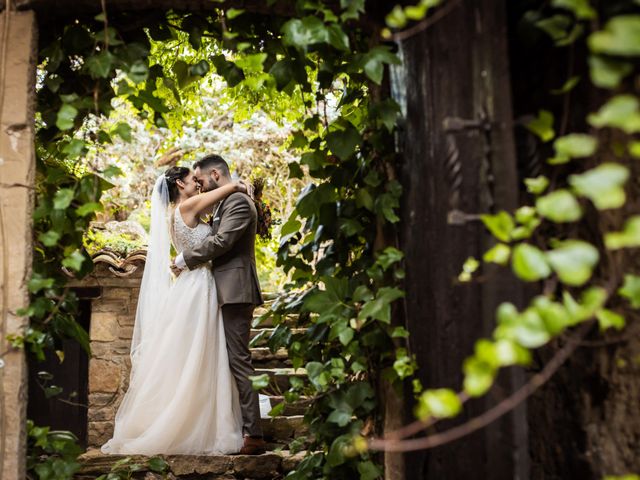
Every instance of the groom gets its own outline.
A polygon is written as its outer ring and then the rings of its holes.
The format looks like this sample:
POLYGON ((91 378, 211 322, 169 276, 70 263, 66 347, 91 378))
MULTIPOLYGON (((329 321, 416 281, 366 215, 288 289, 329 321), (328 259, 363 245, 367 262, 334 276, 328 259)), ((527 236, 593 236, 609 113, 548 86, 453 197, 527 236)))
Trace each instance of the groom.
MULTIPOLYGON (((257 275, 254 250, 257 220, 256 208, 251 198, 239 191, 230 195, 219 204, 212 217, 212 233, 200 246, 180 253, 175 260, 175 268, 182 269, 187 268, 192 269, 205 262, 212 260, 218 300, 222 313, 230 367, 239 391, 243 422, 244 444, 239 453, 252 455, 265 452, 265 444, 260 422, 259 398, 248 377, 255 374, 251 361, 249 346, 250 328, 254 307, 263 303, 257 275)), ((204 157, 194 164, 195 175, 203 190, 210 191, 231 182, 229 166, 221 156, 213 154, 204 157)))

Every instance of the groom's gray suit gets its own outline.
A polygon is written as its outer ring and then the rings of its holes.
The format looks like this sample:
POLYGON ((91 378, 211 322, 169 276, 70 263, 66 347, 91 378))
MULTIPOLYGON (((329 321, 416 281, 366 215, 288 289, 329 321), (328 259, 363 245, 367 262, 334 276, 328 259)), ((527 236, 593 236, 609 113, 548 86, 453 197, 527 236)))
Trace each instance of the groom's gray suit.
POLYGON ((205 262, 212 260, 212 269, 216 284, 218 301, 222 311, 230 368, 238 387, 242 412, 244 434, 252 436, 262 436, 258 394, 252 388, 251 382, 248 377, 255 374, 251 361, 249 346, 250 329, 254 307, 263 303, 257 273, 255 259, 255 243, 257 216, 255 205, 247 195, 237 192, 228 196, 218 208, 212 220, 212 233, 199 247, 182 252, 186 265, 191 269, 205 262))

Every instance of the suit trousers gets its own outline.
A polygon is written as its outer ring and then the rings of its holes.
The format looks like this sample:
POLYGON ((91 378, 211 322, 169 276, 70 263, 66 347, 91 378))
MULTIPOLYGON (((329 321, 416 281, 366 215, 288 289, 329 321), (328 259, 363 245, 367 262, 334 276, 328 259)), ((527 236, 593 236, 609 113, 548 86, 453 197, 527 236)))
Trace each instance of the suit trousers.
POLYGON ((251 304, 224 304, 222 308, 223 320, 230 367, 231 372, 235 379, 238 389, 243 421, 243 433, 246 435, 259 437, 263 436, 260 420, 259 398, 258 393, 252 387, 252 383, 248 376, 256 374, 251 362, 251 354, 249 348, 249 340, 252 317, 255 306, 251 304))

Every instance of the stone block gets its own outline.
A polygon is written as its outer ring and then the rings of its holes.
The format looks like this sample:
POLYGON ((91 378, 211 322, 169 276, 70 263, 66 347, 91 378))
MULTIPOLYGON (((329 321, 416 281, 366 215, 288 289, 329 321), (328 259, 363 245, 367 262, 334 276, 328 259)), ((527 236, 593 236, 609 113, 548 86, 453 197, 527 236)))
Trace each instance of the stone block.
POLYGON ((232 457, 227 455, 209 456, 171 455, 165 457, 171 471, 174 475, 178 476, 194 474, 224 474, 233 468, 233 464, 232 457))
POLYGON ((129 314, 130 310, 130 302, 123 301, 122 299, 116 299, 100 298, 93 301, 91 305, 92 312, 110 312, 116 314, 129 314))
POLYGON ((92 342, 111 342, 117 338, 119 327, 116 315, 109 312, 92 312, 90 330, 90 338, 92 342))
POLYGON ((89 422, 88 427, 88 442, 89 446, 94 447, 99 447, 105 443, 112 437, 113 431, 113 422, 89 422))
POLYGON ((135 305, 134 307, 133 305, 132 310, 133 313, 125 315, 124 314, 118 315, 118 322, 121 327, 132 327, 135 323, 135 305))
POLYGON ((113 393, 118 391, 121 381, 121 367, 118 363, 110 361, 98 359, 91 359, 89 363, 89 392, 92 393, 100 392, 107 393, 113 393))
POLYGON ((282 459, 278 454, 271 453, 259 455, 241 455, 233 456, 233 461, 234 473, 241 478, 258 478, 271 479, 279 477, 278 471, 281 465, 282 459))
POLYGON ((119 338, 122 339, 127 340, 131 340, 133 336, 133 332, 134 328, 133 326, 128 326, 124 327, 119 328, 117 333, 119 338))
POLYGON ((103 289, 103 294, 102 299, 112 301, 121 300, 128 305, 131 299, 131 288, 123 288, 112 287, 103 289))

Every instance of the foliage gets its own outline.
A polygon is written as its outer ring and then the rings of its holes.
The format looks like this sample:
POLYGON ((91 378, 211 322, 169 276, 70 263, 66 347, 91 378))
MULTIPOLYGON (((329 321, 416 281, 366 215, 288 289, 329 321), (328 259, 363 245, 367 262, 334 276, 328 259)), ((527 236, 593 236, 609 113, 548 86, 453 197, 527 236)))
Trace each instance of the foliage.
POLYGON ((77 439, 72 433, 63 431, 51 431, 49 427, 36 427, 30 419, 27 423, 28 445, 27 470, 29 475, 35 474, 39 480, 71 480, 80 467, 76 460, 82 450, 77 443, 77 439))
POLYGON ((114 463, 110 470, 110 472, 99 476, 96 480, 130 480, 136 472, 153 471, 151 472, 163 473, 168 469, 168 465, 164 459, 160 457, 152 457, 141 463, 135 463, 131 457, 125 457, 114 463))

